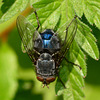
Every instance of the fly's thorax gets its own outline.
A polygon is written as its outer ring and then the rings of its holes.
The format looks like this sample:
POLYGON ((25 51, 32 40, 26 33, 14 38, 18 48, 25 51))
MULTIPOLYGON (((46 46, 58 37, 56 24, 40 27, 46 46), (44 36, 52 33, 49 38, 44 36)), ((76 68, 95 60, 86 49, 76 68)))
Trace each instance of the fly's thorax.
POLYGON ((44 84, 48 83, 47 84, 54 81, 55 80, 55 76, 56 72, 55 73, 56 69, 55 64, 54 60, 53 60, 51 55, 48 53, 42 53, 37 61, 36 66, 36 70, 37 78, 38 80, 43 82, 44 84))
POLYGON ((54 31, 50 29, 46 29, 44 32, 40 33, 40 34, 34 42, 34 48, 39 52, 43 52, 41 53, 46 52, 51 53, 55 53, 55 52, 60 50, 60 44, 59 39, 56 34, 57 33, 52 32, 54 31))

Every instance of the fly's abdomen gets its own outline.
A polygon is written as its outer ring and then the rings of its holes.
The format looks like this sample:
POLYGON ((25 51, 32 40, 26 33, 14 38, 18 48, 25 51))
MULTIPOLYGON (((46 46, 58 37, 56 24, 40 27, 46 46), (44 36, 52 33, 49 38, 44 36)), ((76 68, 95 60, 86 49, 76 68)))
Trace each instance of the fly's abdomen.
POLYGON ((41 81, 46 80, 50 81, 51 79, 51 81, 55 80, 56 71, 55 73, 56 69, 55 71, 56 67, 55 69, 55 64, 54 60, 53 60, 51 55, 47 53, 43 53, 43 55, 42 53, 37 61, 36 68, 37 79, 41 81))
POLYGON ((38 60, 37 63, 37 74, 41 74, 43 76, 50 76, 55 75, 55 65, 54 61, 50 60, 52 61, 43 60, 42 62, 42 60, 38 60))

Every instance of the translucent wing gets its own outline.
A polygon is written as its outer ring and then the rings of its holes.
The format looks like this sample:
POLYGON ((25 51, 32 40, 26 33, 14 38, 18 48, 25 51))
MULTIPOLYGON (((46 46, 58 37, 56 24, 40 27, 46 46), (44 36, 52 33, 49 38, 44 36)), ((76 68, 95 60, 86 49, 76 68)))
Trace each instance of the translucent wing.
MULTIPOLYGON (((74 19, 70 22, 70 24, 67 26, 67 28, 66 28, 66 24, 60 29, 63 30, 63 32, 65 32, 65 34, 64 35, 62 35, 62 38, 64 38, 63 42, 61 43, 61 49, 59 54, 60 54, 59 60, 57 61, 60 63, 62 61, 63 57, 65 57, 66 53, 67 53, 73 41, 74 38, 77 30, 77 19, 76 19, 77 17, 75 16, 74 19), (65 31, 64 30, 65 30, 65 31)), ((60 32, 58 33, 58 36, 60 35, 61 37, 62 31, 57 31, 60 32)))
POLYGON ((34 40, 40 35, 36 30, 34 26, 30 23, 28 21, 24 16, 20 15, 20 17, 19 15, 16 22, 17 24, 17 28, 20 36, 25 49, 25 50, 28 54, 32 61, 34 61, 34 48, 33 50, 34 46, 34 40))

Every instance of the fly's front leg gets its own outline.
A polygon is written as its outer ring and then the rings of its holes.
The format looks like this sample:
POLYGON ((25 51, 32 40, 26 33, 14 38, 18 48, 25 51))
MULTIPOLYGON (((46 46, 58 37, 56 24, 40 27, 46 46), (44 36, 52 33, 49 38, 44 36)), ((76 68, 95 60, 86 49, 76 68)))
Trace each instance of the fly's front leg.
POLYGON ((62 80, 61 79, 59 75, 59 72, 57 75, 59 80, 65 89, 66 89, 66 87, 62 80))
POLYGON ((29 56, 31 60, 34 64, 36 64, 36 60, 31 53, 28 53, 29 56))
POLYGON ((64 83, 60 77, 59 73, 59 69, 57 67, 56 70, 56 74, 59 80, 65 89, 66 89, 66 87, 64 83))
POLYGON ((36 30, 38 30, 40 26, 40 24, 38 16, 36 10, 34 10, 34 11, 37 21, 38 26, 37 26, 36 30))

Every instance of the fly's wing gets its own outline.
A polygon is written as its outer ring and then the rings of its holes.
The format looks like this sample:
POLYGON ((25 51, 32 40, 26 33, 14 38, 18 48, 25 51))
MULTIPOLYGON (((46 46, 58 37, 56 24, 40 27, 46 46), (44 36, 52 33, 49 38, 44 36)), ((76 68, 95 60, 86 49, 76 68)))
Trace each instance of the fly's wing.
POLYGON ((59 29, 58 34, 59 37, 62 36, 62 37, 60 38, 64 38, 64 40, 62 40, 61 45, 61 49, 59 55, 60 56, 58 60, 59 64, 65 56, 69 49, 72 43, 76 33, 77 29, 77 18, 76 20, 77 16, 74 17, 74 18, 67 27, 66 29, 66 23, 62 28, 61 26, 61 30, 66 30, 64 31, 63 32, 66 32, 64 33, 66 34, 62 35, 61 36, 62 32, 62 31, 61 32, 59 29))
POLYGON ((36 30, 34 26, 30 23, 28 21, 24 16, 20 15, 20 17, 19 15, 16 22, 17 24, 17 28, 22 41, 23 45, 25 49, 25 50, 29 56, 32 61, 36 60, 34 58, 34 54, 33 56, 34 52, 34 48, 33 50, 34 46, 34 42, 36 38, 40 35, 36 30))

